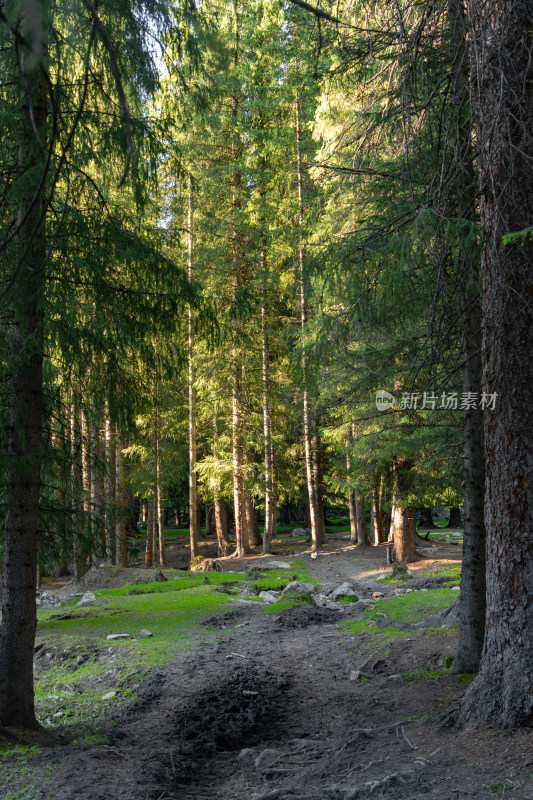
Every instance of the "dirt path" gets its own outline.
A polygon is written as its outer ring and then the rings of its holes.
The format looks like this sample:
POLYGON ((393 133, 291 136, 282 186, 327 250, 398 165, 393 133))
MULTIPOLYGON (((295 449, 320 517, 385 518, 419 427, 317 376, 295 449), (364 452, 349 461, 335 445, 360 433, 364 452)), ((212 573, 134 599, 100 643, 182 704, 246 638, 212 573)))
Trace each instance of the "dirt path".
MULTIPOLYGON (((306 606, 292 607, 276 615, 263 616, 255 603, 240 602, 222 617, 212 618, 208 624, 225 628, 216 641, 204 642, 200 635, 192 650, 152 677, 137 701, 126 709, 107 733, 108 743, 88 746, 72 745, 43 751, 40 758, 53 772, 33 789, 32 800, 306 800, 352 800, 371 797, 405 800, 494 799, 533 800, 533 732, 463 732, 435 727, 435 713, 446 707, 463 691, 452 674, 408 684, 400 675, 411 670, 436 668, 456 646, 456 633, 450 630, 424 635, 408 634, 372 654, 372 633, 353 637, 337 628, 338 612, 306 606), (350 680, 351 673, 364 667, 369 680, 350 680)), ((340 545, 309 563, 309 572, 324 582, 356 581, 362 592, 374 590, 385 559, 373 552, 347 551, 340 545)), ((238 569, 237 561, 227 567, 238 569)))

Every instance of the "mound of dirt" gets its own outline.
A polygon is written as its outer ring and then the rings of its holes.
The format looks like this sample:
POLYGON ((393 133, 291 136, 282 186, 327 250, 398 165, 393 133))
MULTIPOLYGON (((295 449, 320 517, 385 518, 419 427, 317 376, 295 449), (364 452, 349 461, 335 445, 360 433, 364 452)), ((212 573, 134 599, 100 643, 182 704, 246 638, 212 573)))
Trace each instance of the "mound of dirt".
POLYGON ((326 623, 334 623, 344 618, 344 614, 337 610, 302 604, 288 607, 275 617, 275 621, 278 627, 285 629, 297 629, 326 623))

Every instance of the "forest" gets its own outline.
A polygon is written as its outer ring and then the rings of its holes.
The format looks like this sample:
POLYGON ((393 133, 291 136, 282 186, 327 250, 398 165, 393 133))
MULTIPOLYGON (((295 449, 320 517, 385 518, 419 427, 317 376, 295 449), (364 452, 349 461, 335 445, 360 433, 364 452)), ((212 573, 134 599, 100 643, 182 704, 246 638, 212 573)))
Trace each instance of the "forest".
MULTIPOLYGON (((169 0, 55 0, 6 0, 0 4, 0 363, 1 501, 0 750, 3 800, 75 800, 111 750, 122 764, 111 784, 97 778, 91 798, 226 798, 264 800, 352 800, 358 797, 450 798, 453 790, 419 783, 438 751, 473 729, 483 732, 485 765, 515 747, 509 769, 530 766, 533 711, 533 165, 533 0, 169 0), (287 689, 310 659, 320 663, 320 701, 345 729, 342 747, 319 752, 303 711, 288 711, 296 734, 285 736, 277 704, 286 691, 313 706, 311 687, 287 689), (131 731, 140 714, 154 737, 164 712, 201 757, 181 746, 164 761, 154 748, 149 782, 133 784, 127 752, 141 746, 131 731), (25 759, 42 774, 41 748, 84 764, 84 785, 65 772, 60 789, 23 782, 25 759), (374 762, 371 744, 359 742, 361 763, 341 760, 350 752, 350 703, 362 705, 352 735, 369 741, 381 727, 415 759, 407 773, 390 748, 374 762), (380 703, 396 708, 396 688, 383 675, 384 652, 412 689, 441 703, 376 716, 380 703), (92 741, 90 693, 103 679, 114 732, 92 741), (215 793, 225 772, 221 752, 240 750, 232 781, 215 793), (133 684, 110 683, 102 670, 124 670, 129 659, 133 684), (333 686, 338 670, 348 670, 353 698, 333 686), (92 660, 100 670, 75 683, 68 675, 92 660), (74 684, 75 712, 52 707, 74 684), (404 727, 417 717, 427 726, 417 739, 404 727), (377 773, 351 774, 389 760, 377 773), (421 749, 434 735, 449 743, 421 749), (277 741, 295 749, 288 762, 277 741), (412 641, 411 669, 402 663, 412 641), (335 638, 350 633, 344 652, 335 638)), ((488 765, 478 783, 456 773, 455 796, 529 798, 531 780, 508 772, 488 783, 488 765)), ((308 718, 322 731, 318 705, 308 718)), ((62 756, 49 756, 59 777, 62 756)))

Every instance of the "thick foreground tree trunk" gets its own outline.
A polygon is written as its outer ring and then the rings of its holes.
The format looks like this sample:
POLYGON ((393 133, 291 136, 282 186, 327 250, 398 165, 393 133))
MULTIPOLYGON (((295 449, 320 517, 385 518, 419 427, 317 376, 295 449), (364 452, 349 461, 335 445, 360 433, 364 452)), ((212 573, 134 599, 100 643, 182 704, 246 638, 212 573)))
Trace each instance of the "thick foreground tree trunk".
POLYGON ((469 3, 472 43, 472 69, 477 93, 475 100, 480 182, 480 217, 485 233, 482 259, 483 389, 490 396, 484 414, 486 470, 485 520, 487 535, 487 608, 485 637, 480 670, 459 705, 459 721, 465 725, 483 721, 497 727, 533 726, 533 405, 530 398, 533 381, 533 241, 528 237, 522 243, 502 244, 505 233, 520 231, 531 226, 533 218, 533 107, 530 88, 533 82, 533 0, 477 0, 469 3))
POLYGON ((37 2, 30 15, 22 19, 21 32, 26 42, 35 46, 35 53, 27 53, 25 45, 18 44, 18 66, 21 90, 20 117, 20 141, 18 157, 19 192, 17 264, 13 265, 14 270, 10 295, 12 325, 9 342, 8 466, 5 489, 6 512, 4 530, 4 557, 2 619, 0 630, 0 725, 23 728, 39 728, 34 712, 33 653, 36 624, 36 601, 37 535, 41 456, 41 436, 43 405, 42 365, 43 361, 43 304, 46 261, 44 172, 46 156, 41 149, 46 118, 46 88, 42 74, 44 56, 39 50, 47 37, 42 29, 46 14, 42 3, 37 2))

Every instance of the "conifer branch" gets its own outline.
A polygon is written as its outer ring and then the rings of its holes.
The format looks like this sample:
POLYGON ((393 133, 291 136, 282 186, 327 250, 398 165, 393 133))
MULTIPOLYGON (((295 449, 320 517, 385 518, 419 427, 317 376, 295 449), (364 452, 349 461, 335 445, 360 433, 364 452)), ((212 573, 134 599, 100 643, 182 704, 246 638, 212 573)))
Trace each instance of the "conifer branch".
POLYGON ((131 116, 122 83, 119 67, 113 46, 105 29, 101 21, 95 6, 90 0, 82 0, 83 4, 91 14, 96 28, 103 44, 108 54, 112 74, 114 79, 122 114, 122 119, 125 127, 127 143, 126 158, 123 172, 117 188, 121 188, 127 176, 131 160, 132 149, 131 116))

